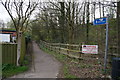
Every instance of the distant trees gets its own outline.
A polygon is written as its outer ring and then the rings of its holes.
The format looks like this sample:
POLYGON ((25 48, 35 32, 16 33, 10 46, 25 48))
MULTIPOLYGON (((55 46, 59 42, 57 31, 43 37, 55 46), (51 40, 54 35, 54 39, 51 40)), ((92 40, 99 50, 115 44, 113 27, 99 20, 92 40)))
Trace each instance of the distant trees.
MULTIPOLYGON (((70 43, 83 42, 83 41, 87 43, 92 42, 91 34, 92 36, 94 35, 91 33, 92 29, 91 28, 92 24, 91 24, 93 20, 97 17, 104 17, 108 14, 111 13, 112 15, 114 14, 110 12, 112 8, 112 11, 115 12, 116 8, 115 9, 116 5, 113 3, 115 2, 107 2, 103 0, 104 1, 95 1, 97 2, 88 1, 78 2, 73 0, 68 2, 62 1, 64 2, 57 2, 59 1, 43 3, 42 4, 39 8, 40 11, 39 12, 36 16, 36 20, 35 24, 39 24, 39 26, 41 30, 39 30, 41 36, 43 40, 50 41, 48 42, 53 42, 70 43)), ((99 30, 96 26, 95 30, 97 31, 93 34, 96 35, 97 37, 95 41, 100 40, 98 39, 104 38, 104 29, 103 27, 99 27, 99 30)))
POLYGON ((3 20, 0 20, 0 28, 4 28, 5 26, 5 24, 3 20))
POLYGON ((46 37, 49 37, 49 39, 54 39, 51 41, 55 41, 53 40, 58 39, 56 40, 63 43, 67 42, 70 43, 74 43, 75 34, 78 28, 79 28, 78 26, 80 22, 79 23, 80 17, 79 19, 80 14, 79 16, 80 8, 82 6, 79 6, 79 3, 73 2, 60 2, 56 3, 50 2, 49 5, 47 4, 48 5, 47 7, 45 3, 44 5, 41 9, 40 7, 40 13, 38 14, 39 20, 42 20, 43 21, 43 25, 45 22, 45 25, 42 26, 45 26, 47 29, 46 33, 50 33, 46 35, 48 36, 46 37), (52 35, 49 35, 50 34, 52 35))
POLYGON ((8 28, 15 29, 14 25, 12 20, 11 19, 8 23, 7 21, 7 26, 8 28))
MULTIPOLYGON (((116 2, 107 1, 103 0, 104 1, 98 0, 93 2, 91 1, 84 0, 83 2, 79 2, 72 0, 73 1, 65 2, 66 1, 60 2, 56 1, 54 2, 40 3, 42 4, 39 8, 40 11, 36 14, 36 18, 33 22, 32 24, 33 36, 34 37, 39 41, 40 39, 44 40, 48 42, 56 42, 73 44, 74 43, 81 44, 79 43, 83 42, 86 44, 98 44, 100 49, 101 53, 104 52, 105 36, 105 25, 94 26, 92 22, 93 22, 95 18, 106 17, 108 14, 109 16, 109 49, 114 49, 111 47, 118 45, 116 44, 117 40, 117 36, 116 21, 116 10, 117 10, 116 6, 116 2), (35 26, 36 25, 38 26, 35 26)), ((116 49, 115 49, 111 51, 116 51, 116 49)), ((113 53, 115 52, 110 52, 113 53)))

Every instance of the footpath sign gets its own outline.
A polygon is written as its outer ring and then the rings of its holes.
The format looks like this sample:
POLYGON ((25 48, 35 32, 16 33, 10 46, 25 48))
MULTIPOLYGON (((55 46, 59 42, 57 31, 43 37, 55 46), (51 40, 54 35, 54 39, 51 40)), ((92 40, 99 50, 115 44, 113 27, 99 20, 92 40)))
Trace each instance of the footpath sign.
POLYGON ((93 23, 95 25, 100 25, 108 23, 107 22, 107 18, 97 18, 99 19, 95 19, 93 23))
POLYGON ((98 54, 98 45, 82 45, 82 53, 89 54, 98 54))
POLYGON ((105 42, 106 40, 105 47, 105 52, 104 61, 104 65, 105 75, 106 73, 106 68, 107 60, 108 48, 108 17, 103 18, 96 19, 93 21, 93 25, 99 25, 106 24, 106 39, 105 42))

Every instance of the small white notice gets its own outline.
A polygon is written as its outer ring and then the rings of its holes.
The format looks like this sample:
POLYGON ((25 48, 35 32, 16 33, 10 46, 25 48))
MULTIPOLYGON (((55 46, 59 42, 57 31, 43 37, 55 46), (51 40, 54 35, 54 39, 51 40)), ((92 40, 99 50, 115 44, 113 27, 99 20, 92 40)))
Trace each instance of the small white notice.
POLYGON ((0 42, 10 42, 10 34, 0 34, 0 42))
POLYGON ((98 54, 98 45, 82 45, 82 53, 94 54, 98 54))

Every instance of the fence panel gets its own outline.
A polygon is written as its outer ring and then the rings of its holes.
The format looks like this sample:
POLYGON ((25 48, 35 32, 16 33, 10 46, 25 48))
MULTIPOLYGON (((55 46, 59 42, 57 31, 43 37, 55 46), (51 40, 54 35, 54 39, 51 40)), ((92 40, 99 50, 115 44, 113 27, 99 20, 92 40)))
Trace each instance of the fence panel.
POLYGON ((12 64, 16 65, 17 55, 17 44, 13 44, 9 43, 11 44, 2 44, 2 63, 5 64, 12 64))

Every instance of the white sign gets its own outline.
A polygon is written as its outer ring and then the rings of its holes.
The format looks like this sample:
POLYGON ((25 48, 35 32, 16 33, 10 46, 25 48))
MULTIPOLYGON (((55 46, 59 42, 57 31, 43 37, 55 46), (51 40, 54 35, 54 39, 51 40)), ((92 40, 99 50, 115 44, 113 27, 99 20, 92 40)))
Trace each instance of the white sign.
POLYGON ((96 54, 98 54, 98 45, 82 45, 82 53, 83 53, 96 54))
POLYGON ((0 42, 10 42, 10 34, 0 34, 0 42))

